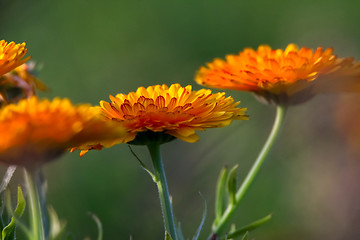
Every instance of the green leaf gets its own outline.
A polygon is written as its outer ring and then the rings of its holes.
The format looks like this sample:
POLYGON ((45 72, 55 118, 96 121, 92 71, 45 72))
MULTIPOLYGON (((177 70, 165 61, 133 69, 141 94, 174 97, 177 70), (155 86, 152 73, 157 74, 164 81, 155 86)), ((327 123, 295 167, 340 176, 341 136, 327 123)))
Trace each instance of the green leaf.
POLYGON ((178 225, 176 229, 177 235, 178 240, 185 240, 184 236, 182 232, 181 224, 182 223, 178 222, 178 225))
POLYGON ((226 182, 228 175, 228 169, 227 167, 223 167, 219 175, 216 188, 215 210, 215 223, 219 221, 220 220, 225 209, 226 197, 226 182))
POLYGON ((50 224, 49 239, 52 240, 59 240, 64 239, 65 232, 66 222, 59 219, 57 214, 53 207, 49 206, 48 209, 49 216, 50 220, 50 224))
POLYGON ((237 189, 236 174, 238 166, 239 165, 235 165, 230 171, 228 178, 228 183, 229 201, 229 205, 235 205, 236 201, 236 193, 237 189))
POLYGON ((103 238, 103 229, 102 224, 99 218, 94 214, 90 212, 89 211, 89 215, 92 217, 96 224, 98 229, 98 236, 97 240, 102 240, 103 238))
POLYGON ((14 240, 15 238, 15 230, 16 224, 14 219, 12 218, 10 222, 2 231, 2 240, 14 240))
POLYGON ((204 207, 202 219, 200 224, 195 234, 192 239, 192 240, 196 240, 198 239, 202 228, 206 218, 207 212, 207 204, 205 199, 201 194, 200 192, 200 196, 203 198, 204 202, 204 207))
POLYGON ((21 217, 23 214, 26 206, 26 202, 21 188, 22 187, 18 186, 18 199, 17 206, 15 210, 15 216, 17 217, 21 217))
POLYGON ((242 240, 248 240, 248 238, 249 232, 246 232, 242 238, 242 240))
POLYGON ((131 153, 133 154, 138 161, 141 166, 151 177, 156 184, 156 177, 149 169, 145 164, 136 154, 133 150, 131 146, 129 144, 128 146, 129 148, 131 153))
POLYGON ((165 232, 165 240, 172 240, 172 239, 168 232, 166 230, 165 232))
POLYGON ((11 201, 10 192, 11 191, 7 191, 7 194, 6 201, 10 202, 10 203, 7 204, 11 209, 8 209, 13 215, 9 224, 3 228, 2 233, 2 240, 14 240, 15 238, 16 223, 16 219, 21 217, 23 214, 25 209, 26 203, 20 186, 18 186, 18 195, 17 204, 16 208, 14 212, 12 212, 11 201))
POLYGON ((231 224, 229 231, 229 233, 231 233, 235 231, 236 231, 236 225, 235 224, 231 224))
POLYGON ((260 226, 267 222, 272 218, 272 214, 270 214, 265 217, 251 223, 233 232, 228 234, 227 237, 228 239, 232 239, 241 236, 249 231, 259 227, 260 226))

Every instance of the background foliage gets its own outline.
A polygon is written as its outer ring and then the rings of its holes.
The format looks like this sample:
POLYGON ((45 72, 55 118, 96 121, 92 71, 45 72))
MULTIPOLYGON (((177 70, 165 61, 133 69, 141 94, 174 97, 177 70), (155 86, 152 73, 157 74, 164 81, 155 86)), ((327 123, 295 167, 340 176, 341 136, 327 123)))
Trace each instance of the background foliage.
MULTIPOLYGON (((96 105, 100 100, 108 100, 108 95, 133 91, 140 86, 177 83, 184 85, 193 84, 195 89, 201 89, 192 80, 198 67, 215 58, 238 52, 245 47, 256 47, 260 44, 268 44, 275 48, 284 48, 289 42, 315 48, 319 46, 334 47, 338 56, 353 56, 358 59, 360 54, 360 2, 347 0, 261 1, 229 0, 221 1, 205 0, 185 1, 105 0, 101 1, 89 0, 35 1, 0 0, 0 38, 9 41, 26 42, 33 59, 44 66, 39 77, 52 89, 41 97, 68 97, 74 102, 89 102, 96 105)), ((273 212, 274 216, 270 223, 250 235, 257 239, 356 239, 360 237, 359 223, 360 219, 359 201, 360 194, 356 183, 360 180, 359 155, 347 147, 346 140, 336 119, 339 109, 344 107, 338 96, 320 96, 305 104, 291 108, 282 135, 263 170, 245 198, 237 215, 237 222, 244 224, 273 212)), ((57 210, 59 217, 67 220, 68 230, 77 239, 96 236, 96 228, 86 211, 94 212, 103 222, 105 239, 128 239, 131 234, 134 239, 160 239, 164 236, 156 188, 149 176, 141 169, 125 144, 99 152, 90 152, 81 159, 77 153, 68 154, 60 160, 48 164, 45 170, 49 185, 48 200, 57 210)), ((251 120, 234 123, 227 128, 210 130, 201 134, 201 140, 193 145, 178 140, 163 146, 164 160, 176 215, 182 223, 186 235, 191 236, 201 220, 202 201, 199 191, 206 197, 209 206, 213 206, 215 184, 218 172, 223 165, 232 166, 239 162, 239 177, 244 176, 266 138, 274 116, 274 109, 260 104, 248 93, 227 91, 228 95, 242 101, 241 106, 248 107, 251 120)), ((145 148, 135 147, 135 151, 145 162, 150 160, 145 148)), ((212 212, 210 210, 205 230, 210 230, 212 212)), ((353 97, 349 102, 358 102, 359 97, 353 97)), ((22 181, 19 172, 16 181, 22 181)))

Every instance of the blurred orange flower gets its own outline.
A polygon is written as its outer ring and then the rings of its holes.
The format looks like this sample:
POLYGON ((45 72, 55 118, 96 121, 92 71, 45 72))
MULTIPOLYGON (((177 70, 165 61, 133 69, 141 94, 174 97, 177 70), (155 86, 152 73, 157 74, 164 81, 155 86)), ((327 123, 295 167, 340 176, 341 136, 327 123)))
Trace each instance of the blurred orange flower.
POLYGON ((24 58, 25 54, 26 54, 27 50, 25 47, 26 43, 16 44, 13 42, 8 43, 4 40, 0 40, 0 76, 1 76, 29 60, 31 58, 29 57, 24 58))
POLYGON ((0 161, 9 164, 28 166, 36 166, 53 159, 65 152, 66 149, 89 143, 100 141, 113 144, 117 139, 122 137, 125 133, 124 129, 117 124, 104 121, 98 109, 85 104, 75 106, 67 99, 59 99, 57 98, 52 101, 46 100, 40 101, 35 96, 27 100, 22 100, 17 104, 11 104, 6 106, 0 110, 0 161))
MULTIPOLYGON (((146 88, 142 87, 138 88, 136 92, 131 92, 127 95, 123 94, 118 94, 114 97, 110 96, 111 102, 101 101, 100 104, 105 118, 112 120, 124 126, 128 131, 128 135, 124 137, 123 142, 128 142, 132 144, 139 144, 144 145, 151 142, 163 143, 178 138, 187 142, 196 142, 199 138, 194 130, 204 130, 207 128, 214 128, 227 126, 233 120, 249 119, 245 114, 246 108, 237 108, 238 102, 234 102, 233 98, 229 97, 226 98, 224 93, 218 93, 212 94, 210 90, 203 89, 198 91, 193 91, 191 86, 182 87, 178 84, 174 84, 169 87, 165 85, 157 85, 146 88)), ((99 149, 99 144, 94 148, 99 149)))
POLYGON ((245 49, 237 55, 227 55, 226 60, 216 59, 205 67, 201 67, 197 73, 195 79, 197 83, 210 87, 254 92, 255 94, 264 99, 269 103, 282 104, 294 104, 303 102, 309 99, 318 93, 345 91, 360 91, 360 62, 353 62, 353 58, 338 58, 333 53, 333 49, 329 48, 324 50, 320 47, 314 51, 305 47, 299 48, 294 44, 289 44, 285 50, 279 49, 273 49, 266 45, 260 45, 256 51, 250 48, 245 49))

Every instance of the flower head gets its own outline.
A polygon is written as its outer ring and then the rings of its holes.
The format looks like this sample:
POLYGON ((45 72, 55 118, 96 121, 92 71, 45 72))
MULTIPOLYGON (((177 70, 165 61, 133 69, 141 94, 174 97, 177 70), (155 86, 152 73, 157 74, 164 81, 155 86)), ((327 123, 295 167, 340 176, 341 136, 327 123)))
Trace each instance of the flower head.
POLYGON ((17 44, 16 45, 13 41, 9 43, 4 40, 0 40, 0 76, 1 76, 15 68, 21 65, 31 58, 29 57, 24 58, 25 54, 26 54, 27 50, 25 47, 25 43, 17 44))
POLYGON ((6 106, 0 110, 0 161, 6 163, 27 166, 36 166, 53 159, 66 151, 66 149, 93 142, 102 141, 106 143, 115 142, 125 134, 124 130, 120 125, 103 121, 98 109, 85 104, 75 106, 67 99, 59 99, 57 98, 52 101, 46 100, 40 101, 35 96, 27 100, 22 100, 17 104, 11 104, 6 106))
POLYGON ((216 59, 205 67, 201 67, 195 78, 196 82, 200 84, 212 87, 254 92, 257 95, 269 102, 274 102, 277 104, 291 104, 300 103, 307 100, 319 92, 346 91, 360 91, 360 62, 354 63, 352 58, 337 58, 333 53, 333 49, 329 48, 324 50, 320 47, 314 51, 305 47, 299 48, 293 44, 289 44, 285 50, 279 49, 272 49, 266 45, 260 45, 256 51, 248 47, 237 55, 230 55, 226 56, 226 60, 216 59))
POLYGON ((135 144, 146 144, 150 142, 164 143, 173 139, 178 138, 187 142, 196 142, 199 138, 195 131, 210 128, 224 127, 236 119, 249 119, 245 113, 246 109, 235 107, 240 103, 235 101, 230 97, 226 98, 224 93, 218 93, 212 94, 210 90, 203 89, 198 91, 193 91, 191 86, 182 87, 178 84, 174 84, 169 87, 165 85, 157 85, 146 88, 142 87, 138 88, 136 92, 131 92, 127 95, 118 93, 115 97, 110 95, 111 102, 101 101, 100 103, 103 114, 106 119, 114 121, 124 126, 128 131, 128 135, 124 137, 123 142, 129 142, 135 144))

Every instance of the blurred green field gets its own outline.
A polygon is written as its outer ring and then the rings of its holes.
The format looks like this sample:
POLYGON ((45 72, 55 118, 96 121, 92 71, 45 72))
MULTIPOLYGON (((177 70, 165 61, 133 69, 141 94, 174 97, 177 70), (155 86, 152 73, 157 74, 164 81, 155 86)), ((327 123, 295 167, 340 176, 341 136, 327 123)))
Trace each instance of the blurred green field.
MULTIPOLYGON (((319 46, 334 47, 336 55, 360 58, 360 2, 347 0, 261 1, 230 0, 220 1, 209 0, 181 1, 150 0, 118 1, 70 0, 54 1, 36 0, 32 1, 0 0, 0 40, 26 42, 32 60, 44 65, 39 77, 52 89, 39 95, 50 99, 57 96, 70 98, 74 103, 87 102, 97 105, 100 100, 108 100, 108 95, 134 91, 140 86, 179 83, 184 86, 192 83, 194 89, 201 89, 192 79, 198 68, 214 58, 236 53, 247 47, 256 47, 260 44, 268 44, 274 48, 284 48, 289 43, 315 48, 319 46)), ((360 192, 357 184, 360 178, 359 156, 351 155, 344 141, 334 125, 338 96, 319 96, 305 104, 289 109, 286 125, 279 140, 258 178, 252 186, 236 215, 236 222, 241 225, 273 213, 271 222, 251 233, 251 239, 277 240, 282 239, 300 240, 305 239, 360 239, 360 192)), ((160 208, 156 188, 151 179, 140 167, 126 145, 119 145, 112 148, 91 152, 80 158, 78 152, 68 154, 44 167, 48 181, 48 203, 54 206, 60 218, 67 220, 67 229, 75 239, 96 238, 95 222, 86 214, 90 210, 100 218, 104 226, 104 239, 163 239, 163 229, 160 208)), ((211 226, 215 181, 222 166, 239 164, 239 179, 243 178, 268 135, 274 116, 274 108, 258 103, 250 93, 227 91, 227 95, 241 101, 241 107, 247 107, 251 120, 235 122, 226 128, 209 130, 200 134, 200 141, 191 145, 179 140, 163 145, 164 161, 175 214, 184 228, 184 234, 190 238, 200 223, 203 205, 199 192, 205 197, 210 208, 202 238, 206 239, 211 226)), ((133 147, 139 157, 150 164, 149 155, 144 147, 133 147)), ((18 171, 13 183, 21 182, 21 171, 18 171)))

